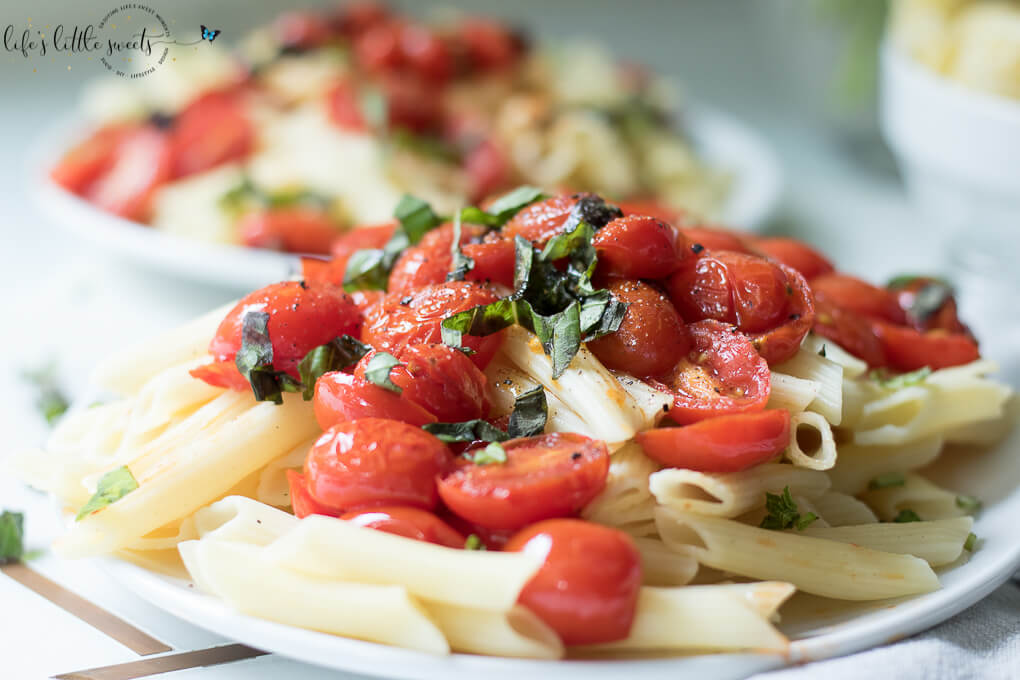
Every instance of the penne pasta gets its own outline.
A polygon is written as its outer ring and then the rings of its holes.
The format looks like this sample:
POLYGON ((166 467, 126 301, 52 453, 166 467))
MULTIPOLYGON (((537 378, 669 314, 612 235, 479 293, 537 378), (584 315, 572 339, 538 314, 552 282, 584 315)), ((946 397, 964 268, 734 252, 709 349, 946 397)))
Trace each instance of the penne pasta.
POLYGON ((842 405, 843 367, 818 352, 803 348, 791 358, 776 367, 776 372, 789 375, 799 379, 809 381, 815 385, 815 395, 806 408, 821 414, 831 425, 840 425, 842 417, 842 405))
POLYGON ((969 516, 943 520, 899 523, 881 523, 825 528, 817 527, 815 523, 800 532, 801 535, 852 544, 888 553, 899 553, 919 557, 933 566, 942 566, 958 559, 974 522, 969 516))
POLYGON ((868 488, 869 483, 881 475, 892 472, 905 472, 923 467, 935 460, 942 448, 942 440, 938 437, 930 437, 902 446, 871 446, 845 445, 840 447, 839 465, 828 471, 833 490, 852 495, 860 493, 868 488))
POLYGON ((791 416, 791 439, 784 455, 793 465, 814 470, 829 470, 837 464, 837 450, 831 426, 821 414, 805 411, 791 416))
POLYGON ((883 521, 893 521, 901 511, 909 510, 915 512, 924 520, 934 520, 963 517, 966 513, 958 501, 959 495, 939 487, 918 474, 905 474, 902 483, 868 491, 860 495, 861 500, 868 504, 883 521))
POLYGON ((639 537, 634 539, 634 543, 641 554, 643 581, 646 585, 655 586, 683 586, 691 582, 698 570, 698 563, 693 556, 673 551, 658 538, 639 537))
POLYGON ((878 518, 868 505, 850 495, 835 491, 831 491, 811 499, 814 511, 832 527, 867 524, 878 522, 878 518))
POLYGON ((797 377, 783 373, 772 371, 770 375, 771 386, 767 408, 778 409, 784 409, 793 414, 805 411, 812 402, 817 398, 821 388, 820 384, 815 381, 797 377))
POLYGON ((517 605, 505 612, 462 607, 436 602, 425 602, 425 608, 448 641, 452 650, 459 652, 521 658, 546 659, 560 659, 564 653, 563 643, 553 630, 527 608, 517 605))

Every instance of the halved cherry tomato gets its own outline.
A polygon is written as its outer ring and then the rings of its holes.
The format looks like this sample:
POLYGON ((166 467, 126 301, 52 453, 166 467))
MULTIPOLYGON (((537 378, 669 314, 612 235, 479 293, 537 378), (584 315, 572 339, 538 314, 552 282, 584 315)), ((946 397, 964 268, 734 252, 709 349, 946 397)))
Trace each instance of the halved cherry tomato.
POLYGON ((466 275, 466 279, 486 283, 495 283, 512 287, 514 278, 515 253, 513 241, 506 238, 498 232, 491 232, 483 238, 482 243, 469 243, 462 245, 462 253, 473 260, 474 266, 466 275))
POLYGON ((900 285, 889 287, 895 295, 900 306, 905 312, 911 326, 921 331, 940 329, 952 333, 961 333, 972 337, 970 330, 959 319, 956 301, 946 283, 929 277, 916 277, 900 285), (926 298, 925 302, 931 302, 927 309, 918 310, 918 296, 926 298), (931 291, 935 291, 936 299, 931 301, 931 291), (918 314, 923 313, 923 317, 918 314))
POLYGON ((298 252, 324 254, 330 252, 331 244, 340 232, 334 220, 326 213, 319 209, 298 206, 250 213, 241 218, 237 226, 241 242, 250 247, 267 248, 289 252, 298 252))
POLYGON ((357 307, 363 319, 370 308, 381 303, 386 295, 384 291, 374 290, 357 290, 350 293, 350 297, 357 307))
MULTIPOLYGON (((743 236, 731 231, 712 227, 683 227, 678 230, 692 246, 699 246, 704 249, 711 250, 723 250, 748 254, 753 254, 743 240, 743 236)), ((700 248, 694 247, 695 252, 700 248)))
POLYGON ((308 491, 307 482, 305 475, 295 470, 287 470, 286 475, 288 482, 292 510, 297 518, 301 519, 309 515, 316 514, 336 517, 340 513, 317 502, 308 491))
POLYGON ((638 215, 643 216, 648 215, 671 224, 682 222, 684 215, 682 211, 666 205, 654 199, 632 199, 624 201, 617 201, 616 204, 623 212, 625 216, 638 215))
POLYGON ((313 285, 305 282, 287 281, 265 287, 242 298, 221 322, 208 350, 218 361, 233 360, 240 347, 244 317, 248 311, 267 312, 270 316, 267 327, 273 349, 273 367, 297 377, 296 365, 309 351, 341 335, 347 334, 357 337, 360 324, 360 313, 350 298, 336 287, 326 284, 313 285))
POLYGON ((224 360, 222 361, 214 361, 199 366, 189 371, 190 375, 207 383, 212 386, 242 391, 250 390, 250 384, 241 374, 233 360, 224 360))
POLYGON ((630 632, 641 587, 642 573, 640 555, 631 538, 622 531, 575 519, 551 519, 526 528, 510 539, 506 546, 507 551, 522 551, 544 559, 543 565, 522 589, 518 601, 554 629, 566 645, 605 643, 626 638, 630 632))
POLYGON ((362 377, 338 371, 324 374, 316 382, 313 400, 314 413, 321 428, 325 430, 339 423, 366 418, 384 418, 418 426, 437 421, 436 417, 422 406, 396 393, 369 382, 362 377))
MULTIPOLYGON (((362 340, 378 349, 392 353, 400 347, 415 344, 438 344, 442 342, 440 325, 445 318, 462 311, 495 301, 498 297, 491 289, 482 284, 470 282, 450 282, 442 284, 427 286, 411 293, 389 293, 381 303, 367 310, 362 340)), ((474 351, 470 358, 483 371, 501 344, 503 336, 501 332, 483 337, 463 336, 463 345, 474 351)))
POLYGON ((612 220, 595 234, 593 243, 598 253, 598 269, 613 276, 631 278, 657 279, 666 277, 678 268, 683 258, 691 256, 686 239, 671 225, 653 217, 632 215, 612 220))
POLYGON ((750 335, 753 345, 759 353, 770 365, 783 362, 791 358, 798 352, 804 338, 813 326, 815 317, 814 299, 806 280, 799 272, 782 264, 776 264, 785 276, 787 284, 785 292, 787 299, 785 310, 786 317, 780 325, 766 331, 750 335))
POLYGON ((541 247, 554 236, 562 232, 566 223, 572 212, 576 210, 579 217, 596 229, 602 228, 612 220, 622 216, 622 211, 614 205, 607 203, 598 195, 587 193, 576 193, 569 195, 559 195, 532 204, 524 208, 508 221, 503 228, 503 234, 511 240, 518 235, 534 243, 536 247, 541 247))
POLYGON ((244 158, 253 150, 255 142, 255 130, 246 112, 242 93, 235 89, 209 92, 189 104, 177 117, 172 127, 171 140, 173 159, 173 177, 179 178, 202 172, 228 162, 244 158))
POLYGON ((840 308, 825 300, 817 300, 815 320, 813 328, 814 332, 830 340, 854 356, 864 361, 872 368, 887 365, 885 354, 881 343, 875 334, 869 321, 865 318, 852 312, 840 308))
MULTIPOLYGON (((453 223, 446 223, 426 233, 419 243, 406 249, 397 260, 391 271, 387 287, 390 293, 407 293, 427 285, 443 283, 451 269, 453 260, 452 251, 454 228, 453 223)), ((460 237, 461 246, 485 233, 485 228, 479 225, 463 224, 460 237)))
POLYGON ((750 341, 735 327, 713 320, 706 320, 686 325, 691 339, 692 349, 663 380, 674 395, 674 403, 668 414, 671 418, 681 424, 688 424, 717 416, 762 411, 768 400, 771 384, 768 364, 755 350, 750 341))
POLYGON ((828 302, 835 306, 871 319, 885 321, 901 325, 907 325, 906 316, 892 292, 846 274, 831 273, 816 277, 811 280, 810 286, 816 300, 828 302))
MULTIPOLYGON (((394 356, 403 364, 390 370, 390 380, 402 389, 401 398, 414 403, 433 414, 442 422, 460 422, 485 417, 489 411, 488 381, 485 375, 463 352, 442 344, 410 345, 398 348, 394 356)), ((369 352, 355 367, 355 375, 363 377, 368 364, 375 352, 369 352)))
POLYGON ((724 473, 740 471, 768 461, 784 450, 790 443, 790 415, 788 411, 780 409, 715 417, 681 427, 658 428, 638 433, 637 440, 649 457, 667 466, 694 470, 709 473, 724 473))
POLYGON ((360 526, 412 539, 459 549, 464 548, 466 537, 432 513, 415 507, 401 506, 382 506, 364 510, 356 510, 343 514, 340 518, 360 526))
POLYGON ((156 190, 171 178, 173 158, 171 146, 168 135, 152 126, 145 126, 126 134, 118 144, 114 163, 87 189, 86 198, 102 209, 128 219, 143 221, 147 219, 151 210, 151 200, 156 190))
POLYGON ((337 424, 326 431, 316 442, 308 453, 304 468, 310 494, 318 502, 332 508, 347 510, 378 505, 404 505, 432 509, 437 504, 436 477, 447 470, 451 463, 451 453, 440 440, 420 428, 396 421, 378 418, 364 418, 337 424))
POLYGON ((608 368, 627 372, 640 377, 657 376, 671 369, 676 363, 678 357, 686 355, 690 348, 690 342, 682 320, 667 297, 648 284, 630 279, 616 279, 609 282, 608 289, 617 300, 629 306, 618 331, 590 342, 586 345, 608 368))
POLYGON ((609 466, 609 455, 605 443, 575 433, 554 433, 532 437, 515 439, 502 444, 507 458, 505 463, 476 464, 462 459, 456 469, 439 479, 439 493, 448 508, 464 519, 492 529, 516 529, 536 521, 573 514, 593 499, 604 488, 609 466))
POLYGON ((101 128, 92 133, 89 137, 67 151, 50 173, 51 179, 73 193, 82 194, 101 176, 107 172, 115 161, 121 141, 135 128, 127 125, 115 125, 101 128))
POLYGON ((755 250, 794 269, 803 275, 809 281, 817 276, 833 272, 834 268, 831 262, 817 251, 797 239, 782 237, 748 237, 748 241, 755 250))
POLYGON ((934 370, 970 363, 980 358, 978 347, 974 340, 963 334, 949 333, 939 329, 925 332, 921 332, 906 326, 899 326, 880 321, 872 321, 872 327, 882 346, 890 367, 902 371, 913 371, 927 366, 934 370))
POLYGON ((396 72, 388 72, 380 75, 377 83, 386 101, 388 123, 391 128, 404 128, 419 134, 434 133, 440 127, 443 115, 442 98, 436 96, 433 85, 411 74, 396 72))

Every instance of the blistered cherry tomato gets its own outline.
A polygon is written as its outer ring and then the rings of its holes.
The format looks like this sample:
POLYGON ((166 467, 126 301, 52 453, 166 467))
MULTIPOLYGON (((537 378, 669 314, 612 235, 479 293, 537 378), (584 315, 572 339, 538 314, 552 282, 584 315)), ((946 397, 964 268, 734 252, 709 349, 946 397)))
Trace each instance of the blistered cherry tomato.
MULTIPOLYGON (((437 284, 445 282, 453 261, 452 250, 454 227, 453 223, 446 223, 426 233, 419 243, 406 249, 397 260, 391 271, 387 287, 390 293, 409 292, 430 284, 437 284)), ((484 227, 468 224, 462 224, 460 242, 462 246, 473 238, 481 236, 485 231, 484 227)))
POLYGON ((608 289, 617 300, 628 305, 627 311, 617 332, 609 334, 588 343, 588 347, 608 368, 627 372, 640 377, 661 375, 675 366, 677 358, 687 354, 690 344, 682 320, 667 297, 647 283, 626 279, 619 279, 609 282, 608 289))
POLYGON ((671 225, 653 217, 631 215, 612 220, 595 234, 593 242, 598 254, 598 267, 600 271, 618 277, 653 279, 664 278, 677 269, 685 257, 692 256, 685 238, 671 225))
POLYGON ((407 505, 428 509, 435 507, 437 499, 435 478, 449 468, 452 456, 446 446, 434 436, 417 427, 396 421, 377 418, 365 418, 338 424, 330 428, 318 439, 309 452, 304 467, 310 493, 315 500, 329 507, 344 510, 380 505, 407 505))
POLYGON ((521 591, 518 601, 550 626, 567 645, 604 643, 622 639, 629 635, 636 609, 642 578, 640 555, 630 537, 622 531, 575 519, 551 519, 526 528, 510 539, 505 549, 511 551, 522 551, 544 559, 542 566, 521 591))
POLYGON ((273 365, 276 370, 285 371, 297 378, 296 364, 312 349, 344 334, 357 336, 360 322, 359 312, 349 297, 336 287, 329 285, 314 285, 303 282, 288 281, 269 285, 242 298, 221 323, 209 347, 209 352, 218 360, 233 360, 240 346, 245 313, 252 311, 264 312, 270 315, 267 328, 273 349, 273 365))
POLYGON ((532 437, 515 439, 502 444, 507 458, 505 463, 476 464, 462 459, 455 469, 439 480, 439 492, 445 504, 452 512, 469 521, 494 529, 516 529, 538 520, 567 516, 579 510, 596 496, 603 488, 608 474, 609 456, 605 443, 575 433, 554 433, 532 437))
POLYGON ((929 277, 916 277, 888 288, 894 293, 900 306, 904 311, 911 326, 918 330, 924 331, 940 329, 952 333, 971 335, 970 330, 959 319, 956 301, 949 286, 945 282, 929 277))
POLYGON ((679 223, 683 218, 683 212, 679 210, 666 205, 654 199, 632 199, 625 201, 617 201, 616 204, 623 212, 625 216, 637 215, 642 216, 651 216, 671 224, 679 223))
POLYGON ((233 359, 228 360, 214 361, 199 366, 189 371, 191 376, 201 380, 212 386, 241 391, 246 391, 250 389, 250 383, 242 376, 233 359))
POLYGON ((255 130, 246 112, 242 94, 235 90, 209 92, 192 102, 176 118, 172 129, 173 177, 178 178, 202 172, 228 162, 244 158, 253 150, 255 142, 255 130))
POLYGON ((709 473, 724 473, 740 471, 768 461, 780 453, 789 445, 791 436, 789 411, 779 409, 722 416, 700 421, 686 426, 651 429, 637 434, 637 440, 649 457, 667 466, 694 470, 709 473))
POLYGON ((817 251, 800 241, 792 238, 780 237, 756 237, 747 239, 755 250, 799 272, 809 281, 817 276, 833 272, 834 268, 831 262, 817 251))
POLYGON ((382 506, 364 510, 356 510, 343 514, 340 518, 360 526, 412 539, 459 549, 463 548, 466 540, 464 536, 433 513, 418 508, 405 506, 382 506))
MULTIPOLYGON (((401 397, 420 406, 437 417, 440 422, 460 422, 485 417, 489 411, 488 381, 485 375, 463 352, 441 344, 409 345, 398 348, 394 356, 403 364, 393 368, 390 373, 390 380, 402 390, 401 397)), ((363 377, 367 366, 375 352, 370 352, 355 367, 355 375, 363 377)))
POLYGON ((385 418, 417 426, 436 421, 435 416, 422 406, 394 392, 367 381, 364 377, 341 372, 330 372, 321 376, 316 382, 313 400, 314 413, 321 428, 325 430, 339 423, 366 418, 385 418))
POLYGON ((515 251, 513 241, 496 232, 491 232, 483 238, 482 243, 467 243, 462 246, 462 253, 473 260, 474 266, 466 275, 466 279, 480 282, 501 284, 509 287, 513 286, 515 258, 515 251))
POLYGON ((952 333, 937 329, 931 331, 921 332, 906 326, 899 326, 880 321, 872 321, 872 327, 881 344, 890 367, 900 371, 913 371, 927 366, 933 370, 970 363, 980 358, 979 348, 973 339, 964 334, 952 333))
POLYGON ((114 163, 122 140, 135 128, 127 125, 116 125, 102 128, 96 131, 89 137, 66 152, 55 167, 51 170, 50 175, 54 181, 70 191, 80 194, 84 193, 96 180, 110 169, 114 163))
POLYGON ((541 247, 552 237, 562 232, 569 217, 576 210, 578 217, 597 229, 603 227, 613 219, 623 216, 621 210, 614 205, 607 203, 599 196, 588 193, 556 196, 537 202, 525 207, 509 220, 503 228, 503 232, 511 241, 517 234, 534 243, 536 247, 541 247))
POLYGON ((872 368, 884 366, 886 362, 885 354, 881 344, 867 319, 857 314, 840 308, 824 300, 817 300, 815 319, 813 328, 814 332, 831 341, 854 356, 864 361, 872 368))
POLYGON ((800 273, 782 264, 776 264, 784 274, 787 284, 785 291, 786 298, 785 317, 779 325, 768 330, 750 335, 754 347, 770 365, 780 363, 791 358, 798 352, 804 338, 813 326, 815 317, 814 298, 806 281, 800 273))
MULTIPOLYGON (((389 293, 381 303, 368 310, 361 339, 377 349, 392 353, 402 346, 417 344, 438 344, 442 342, 440 325, 444 319, 456 313, 495 301, 498 297, 488 286, 472 282, 450 282, 442 284, 427 286, 410 293, 389 293)), ((474 352, 469 358, 483 371, 501 344, 503 335, 499 333, 481 337, 465 335, 462 340, 463 344, 474 352)))
POLYGON ((687 240, 695 251, 702 249, 713 250, 723 250, 751 254, 741 235, 724 229, 707 227, 683 227, 678 230, 687 240))
POLYGON ((722 415, 762 411, 768 400, 771 384, 768 364, 755 350, 751 343, 736 327, 712 319, 686 325, 693 347, 662 380, 674 395, 674 403, 669 412, 671 418, 682 425, 722 415))
POLYGON ((336 517, 340 514, 335 510, 317 502, 308 491, 307 482, 305 475, 295 470, 287 470, 286 475, 288 482, 292 510, 297 518, 301 519, 312 514, 316 514, 336 517))
POLYGON ((467 63, 470 69, 476 71, 498 70, 513 65, 523 52, 523 46, 520 40, 503 26, 496 22, 478 17, 467 17, 461 23, 458 37, 464 47, 467 63))
POLYGON ((117 146, 116 156, 111 166, 87 189, 86 196, 89 201, 102 209, 128 219, 146 221, 150 214, 152 197, 157 189, 171 179, 173 160, 172 147, 167 133, 152 126, 146 126, 126 134, 117 146))
POLYGON ((323 254, 330 252, 331 244, 340 232, 336 224, 328 214, 319 209, 304 207, 288 207, 250 213, 241 218, 237 227, 242 243, 251 247, 267 248, 289 252, 319 253, 323 254))
POLYGON ((816 277, 811 280, 810 286, 816 300, 828 302, 835 306, 865 317, 876 320, 888 321, 894 324, 907 325, 907 319, 894 294, 887 290, 846 274, 831 273, 816 277))

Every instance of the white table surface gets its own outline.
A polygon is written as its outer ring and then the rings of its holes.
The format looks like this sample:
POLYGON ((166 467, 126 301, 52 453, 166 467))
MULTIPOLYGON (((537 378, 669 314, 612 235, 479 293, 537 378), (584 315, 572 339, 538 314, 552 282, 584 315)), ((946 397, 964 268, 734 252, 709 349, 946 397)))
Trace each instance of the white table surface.
MULTIPOLYGON (((4 313, 0 318, 0 402, 4 439, 0 459, 12 451, 39 446, 47 431, 31 403, 31 392, 17 374, 56 357, 61 381, 71 394, 82 393, 89 370, 99 356, 168 328, 236 296, 238 291, 216 290, 138 269, 70 238, 52 225, 46 224, 25 200, 23 161, 31 146, 33 131, 72 104, 72 94, 39 87, 29 79, 22 79, 6 90, 0 128, 0 300, 4 313)), ((940 248, 908 202, 889 164, 864 160, 868 150, 836 141, 810 122, 784 115, 774 107, 753 107, 756 98, 767 100, 766 88, 731 94, 704 77, 701 82, 713 102, 756 124, 774 144, 785 166, 787 190, 782 212, 772 229, 797 234, 823 247, 841 267, 878 281, 895 272, 939 269, 940 248)), ((138 659, 134 653, 7 578, 0 577, 0 677, 20 680, 138 659)), ((217 636, 169 616, 122 590, 91 562, 63 562, 44 554, 33 567, 181 651, 226 643, 217 636)), ((311 680, 355 677, 267 656, 222 666, 171 673, 160 677, 203 680, 305 678, 311 680)), ((29 548, 43 548, 58 527, 47 499, 25 488, 0 467, 0 507, 26 511, 29 548)), ((77 83, 68 78, 58 83, 68 91, 77 83)))

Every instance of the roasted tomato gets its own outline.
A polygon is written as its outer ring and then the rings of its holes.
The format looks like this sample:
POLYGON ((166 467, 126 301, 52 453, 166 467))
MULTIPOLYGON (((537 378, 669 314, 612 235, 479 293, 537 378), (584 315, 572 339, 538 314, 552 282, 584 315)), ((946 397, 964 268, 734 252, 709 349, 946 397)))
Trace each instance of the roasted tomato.
POLYGON ((756 251, 777 261, 799 272, 809 281, 817 276, 833 272, 834 268, 831 262, 817 251, 797 239, 782 237, 749 237, 748 241, 756 251))
POLYGON ((287 470, 286 475, 288 482, 292 509, 296 517, 301 519, 309 515, 315 514, 338 517, 338 512, 319 503, 312 497, 308 490, 306 476, 300 472, 293 470, 287 470))
POLYGON ((313 400, 314 413, 321 428, 325 430, 339 423, 366 418, 385 418, 417 426, 436 421, 435 416, 422 406, 396 393, 369 382, 363 377, 341 372, 330 372, 321 376, 316 382, 313 400))
POLYGON ((357 337, 360 320, 358 309, 348 296, 334 286, 326 285, 311 285, 304 282, 289 281, 270 285, 243 297, 221 323, 209 347, 209 351, 218 361, 233 360, 240 347, 244 317, 248 311, 267 312, 270 316, 267 328, 273 348, 273 367, 297 377, 296 364, 312 349, 346 333, 357 337))
POLYGON ((537 247, 541 247, 554 236, 562 232, 572 213, 576 211, 578 218, 586 222, 596 229, 602 228, 612 220, 622 216, 622 211, 614 205, 605 202, 601 197, 588 193, 555 196, 532 204, 519 211, 503 228, 503 232, 511 241, 517 234, 534 243, 537 247))
POLYGON ((512 169, 506 152, 494 139, 483 139, 468 150, 464 155, 462 164, 470 185, 469 194, 472 200, 477 201, 489 195, 506 186, 510 180, 512 169))
MULTIPOLYGON (((405 400, 412 402, 429 411, 442 422, 459 422, 486 417, 489 409, 488 381, 485 375, 463 352, 441 344, 410 345, 397 348, 395 356, 402 364, 390 370, 390 380, 402 390, 400 396, 405 400)), ((355 368, 355 375, 363 377, 366 368, 375 352, 366 355, 355 368)))
POLYGON ((173 124, 171 141, 173 152, 173 177, 178 178, 202 172, 228 162, 244 158, 253 150, 255 143, 255 130, 244 108, 244 98, 241 92, 235 89, 208 93, 191 102, 177 117, 173 124))
POLYGON ((156 190, 171 179, 173 156, 168 134, 151 126, 145 126, 127 133, 118 144, 115 159, 103 175, 90 185, 85 195, 88 200, 102 209, 128 219, 144 222, 150 215, 152 198, 156 190))
POLYGON ((957 333, 949 333, 940 329, 923 332, 904 326, 899 326, 880 321, 872 321, 872 327, 881 344, 890 367, 902 371, 913 371, 927 366, 933 370, 970 363, 981 357, 976 342, 969 336, 957 333))
POLYGON ((481 243, 468 243, 462 246, 462 253, 473 260, 475 266, 466 274, 466 279, 486 283, 494 283, 512 287, 514 280, 515 250, 513 241, 496 232, 491 232, 483 238, 481 243))
POLYGON ((360 526, 421 541, 459 549, 464 548, 466 537, 432 513, 418 508, 405 506, 382 506, 364 510, 356 510, 343 514, 340 518, 360 526))
MULTIPOLYGON (((453 223, 446 223, 425 234, 419 243, 406 249, 397 260, 391 271, 387 287, 390 293, 407 293, 427 285, 444 283, 451 269, 453 260, 452 250, 454 229, 453 223)), ((483 235, 486 228, 477 225, 463 224, 460 239, 461 246, 483 235)))
POLYGON ((438 500, 435 479, 449 468, 452 456, 446 446, 434 436, 417 427, 396 421, 377 418, 364 418, 337 424, 326 431, 316 442, 308 453, 304 469, 308 482, 308 490, 316 501, 328 507, 344 511, 379 505, 406 505, 428 509, 434 508, 438 500))
POLYGON ((848 275, 836 273, 831 273, 816 277, 811 280, 810 286, 816 300, 825 302, 867 318, 902 325, 907 325, 907 319, 894 294, 887 290, 848 275))
POLYGON ((598 253, 598 267, 600 271, 615 276, 630 278, 657 279, 666 277, 678 268, 684 257, 693 256, 684 237, 671 225, 653 217, 631 215, 612 220, 596 233, 593 243, 598 253))
MULTIPOLYGON (((377 349, 392 353, 402 346, 418 344, 438 344, 442 342, 440 325, 444 319, 456 313, 495 301, 499 297, 485 285, 469 282, 449 282, 442 284, 427 286, 411 293, 389 293, 381 303, 369 309, 366 316, 362 340, 377 349)), ((484 370, 502 342, 502 332, 483 337, 464 336, 463 344, 474 352, 470 357, 477 366, 484 370)))
POLYGON ((627 372, 640 377, 657 376, 669 371, 676 363, 679 357, 685 356, 690 348, 690 342, 682 320, 667 297, 648 284, 639 281, 618 279, 610 282, 608 289, 617 300, 629 306, 618 331, 588 343, 588 347, 608 368, 627 372))
POLYGON ((665 205, 654 199, 634 199, 625 201, 617 201, 616 204, 623 212, 625 216, 637 215, 640 216, 651 216, 671 224, 675 224, 681 222, 684 216, 683 212, 679 210, 665 205))
POLYGON ((605 443, 575 433, 554 433, 508 441, 502 444, 507 460, 503 463, 476 464, 463 459, 454 470, 439 479, 439 492, 446 506, 457 515, 471 522, 493 529, 517 529, 539 520, 567 516, 576 512, 593 499, 603 488, 608 474, 609 456, 605 443))
POLYGON ((467 17, 460 24, 456 37, 464 50, 466 67, 472 71, 487 71, 498 70, 514 65, 523 52, 523 43, 518 37, 497 22, 477 17, 467 17))
POLYGON ((408 23, 401 27, 399 35, 399 46, 404 66, 424 80, 440 85, 444 84, 452 75, 454 67, 454 60, 449 46, 439 35, 428 27, 417 23, 408 23))
POLYGON ((511 538, 505 549, 511 551, 522 551, 544 559, 543 565, 522 590, 518 601, 554 629, 566 645, 605 643, 623 639, 629 635, 636 609, 642 578, 640 555, 630 537, 622 531, 575 519, 551 519, 526 528, 511 538))
POLYGON ((750 341, 735 327, 713 320, 704 320, 687 326, 692 348, 664 379, 666 387, 674 394, 674 404, 669 413, 671 418, 681 424, 688 424, 717 416, 762 411, 767 403, 771 385, 768 364, 755 350, 750 341))
POLYGON ((972 337, 970 330, 960 321, 952 288, 943 281, 928 277, 914 277, 904 280, 898 280, 889 286, 895 295, 900 306, 904 311, 911 326, 920 331, 926 331, 940 329, 950 333, 964 334, 972 337))
POLYGON ((814 298, 804 277, 795 270, 779 263, 778 267, 784 272, 787 284, 785 291, 787 302, 785 310, 786 316, 782 323, 774 328, 757 334, 751 334, 752 343, 762 357, 770 364, 781 363, 791 358, 797 353, 804 338, 813 326, 815 318, 814 298))
POLYGON ((96 131, 89 137, 66 152, 59 162, 49 173, 54 181, 70 191, 82 195, 90 186, 113 166, 122 140, 136 128, 126 125, 116 125, 102 128, 96 131))
POLYGON ((824 300, 817 300, 816 305, 816 314, 813 328, 814 332, 832 341, 851 354, 867 363, 870 367, 880 367, 886 364, 885 354, 881 343, 875 334, 869 321, 860 315, 842 309, 824 300))
POLYGON ((720 416, 681 427, 659 428, 639 433, 636 439, 648 456, 667 466, 694 470, 709 473, 737 472, 771 460, 789 445, 791 436, 790 415, 787 410, 767 410, 762 412, 720 416))
POLYGON ((207 383, 212 386, 242 391, 246 391, 250 388, 250 384, 237 368, 234 359, 214 361, 197 367, 189 371, 190 375, 207 383))
POLYGON ((723 250, 742 253, 751 254, 751 251, 743 240, 742 235, 719 228, 705 227, 682 227, 679 231, 687 240, 691 244, 694 251, 699 253, 702 249, 713 250, 723 250))
POLYGON ((247 246, 295 252, 323 254, 330 252, 331 244, 340 233, 336 224, 327 213, 319 209, 297 206, 250 213, 240 220, 237 227, 242 242, 247 246))

